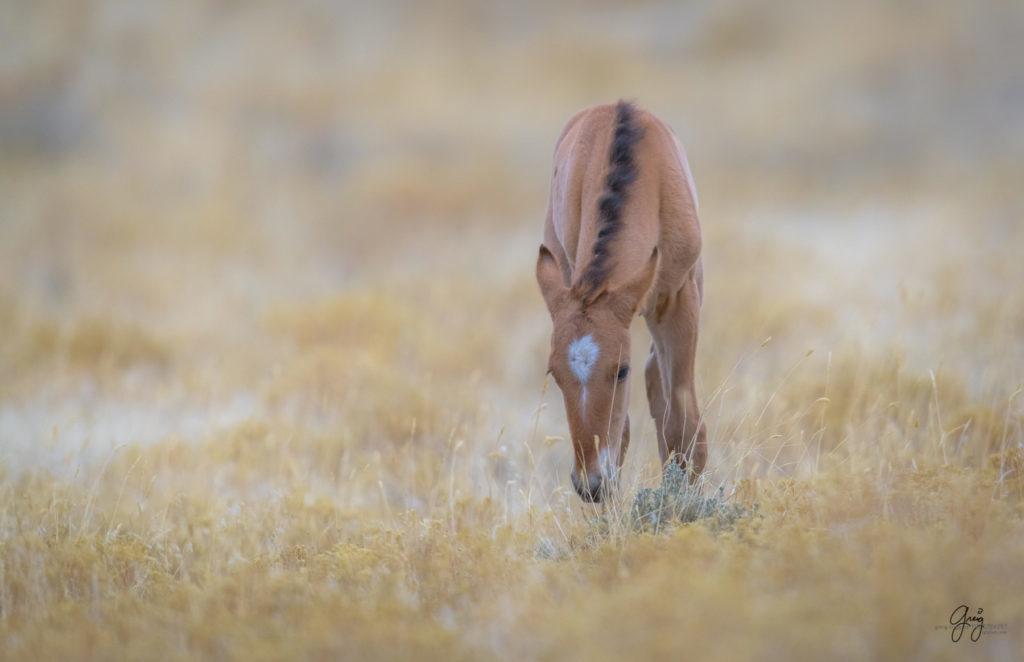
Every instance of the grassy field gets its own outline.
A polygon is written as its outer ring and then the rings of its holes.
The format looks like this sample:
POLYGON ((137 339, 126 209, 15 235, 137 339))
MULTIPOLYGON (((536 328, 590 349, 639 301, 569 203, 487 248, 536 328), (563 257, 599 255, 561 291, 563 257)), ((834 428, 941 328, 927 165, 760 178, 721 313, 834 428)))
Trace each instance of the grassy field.
MULTIPOLYGON (((7 660, 142 659, 488 659, 939 660, 1024 658, 1024 160, 1023 10, 1020 3, 748 3, 472 3, 0 2, 0 658, 7 660), (623 96, 672 123, 688 150, 701 199, 706 283, 696 377, 711 449, 698 504, 683 522, 658 507, 696 496, 661 485, 654 430, 640 382, 633 385, 631 449, 616 498, 601 507, 582 504, 569 485, 570 450, 560 394, 544 377, 550 322, 533 278, 555 138, 575 110, 623 96), (961 604, 985 620, 955 641, 950 618, 961 604)), ((646 329, 636 321, 634 365, 646 356, 646 329)))

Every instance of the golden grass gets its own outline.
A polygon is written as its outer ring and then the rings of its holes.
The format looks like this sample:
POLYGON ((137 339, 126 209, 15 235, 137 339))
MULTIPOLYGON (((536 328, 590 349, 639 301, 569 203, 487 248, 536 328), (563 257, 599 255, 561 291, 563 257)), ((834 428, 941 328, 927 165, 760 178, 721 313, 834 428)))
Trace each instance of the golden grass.
MULTIPOLYGON (((878 1, 829 10, 781 2, 770 13, 735 3, 498 9, 467 2, 376 10, 178 3, 135 9, 116 3, 4 7, 0 24, 25 26, 0 40, 5 67, 0 99, 0 659, 1016 659, 1024 657, 1024 605, 1019 568, 1024 549, 1024 264, 1020 201, 1022 116, 1013 105, 1016 2, 952 6, 923 15, 878 1), (553 144, 565 119, 582 105, 631 96, 672 122, 687 145, 701 196, 707 282, 696 376, 712 449, 699 498, 722 498, 711 518, 641 527, 633 514, 636 494, 665 496, 642 384, 632 384, 632 446, 616 497, 600 508, 582 504, 568 485, 570 454, 560 394, 543 376, 550 324, 532 278, 553 144), (985 635, 951 642, 949 615, 960 603, 984 609, 985 635)), ((637 321, 631 363, 643 365, 649 340, 637 321)))

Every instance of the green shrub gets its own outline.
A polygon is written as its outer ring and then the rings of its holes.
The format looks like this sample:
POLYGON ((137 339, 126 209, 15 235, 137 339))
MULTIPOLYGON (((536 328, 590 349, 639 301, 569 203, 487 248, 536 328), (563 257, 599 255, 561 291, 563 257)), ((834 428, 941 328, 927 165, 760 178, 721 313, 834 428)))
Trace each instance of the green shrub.
POLYGON ((706 498, 701 495, 699 488, 691 484, 682 468, 673 463, 665 469, 661 487, 640 489, 634 497, 631 509, 631 519, 634 529, 639 531, 658 532, 663 528, 677 522, 686 523, 703 521, 714 530, 732 529, 739 519, 756 515, 759 506, 755 503, 752 509, 739 504, 728 504, 724 497, 724 489, 720 487, 713 497, 706 498))

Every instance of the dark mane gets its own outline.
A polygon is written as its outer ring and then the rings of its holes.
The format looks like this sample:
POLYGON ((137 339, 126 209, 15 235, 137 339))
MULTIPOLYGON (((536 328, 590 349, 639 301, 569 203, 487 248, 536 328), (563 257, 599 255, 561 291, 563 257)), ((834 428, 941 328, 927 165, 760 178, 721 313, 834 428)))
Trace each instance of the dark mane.
POLYGON ((580 288, 586 299, 594 295, 605 281, 611 269, 609 262, 611 244, 622 225, 622 215, 627 199, 627 188, 638 177, 634 157, 634 146, 643 136, 643 130, 633 123, 635 108, 631 103, 619 101, 616 108, 616 123, 609 151, 609 167, 603 192, 598 201, 599 214, 597 222, 598 233, 593 248, 592 257, 579 281, 580 288))

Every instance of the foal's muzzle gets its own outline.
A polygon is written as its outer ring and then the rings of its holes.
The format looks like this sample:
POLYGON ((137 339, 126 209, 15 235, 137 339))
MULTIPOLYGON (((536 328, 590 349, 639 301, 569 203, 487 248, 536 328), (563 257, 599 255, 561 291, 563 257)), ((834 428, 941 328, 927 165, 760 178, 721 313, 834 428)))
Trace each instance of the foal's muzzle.
POLYGON ((602 501, 603 493, 605 486, 605 482, 600 474, 586 474, 582 477, 574 469, 571 473, 571 481, 576 491, 582 500, 586 502, 598 503, 602 501))

